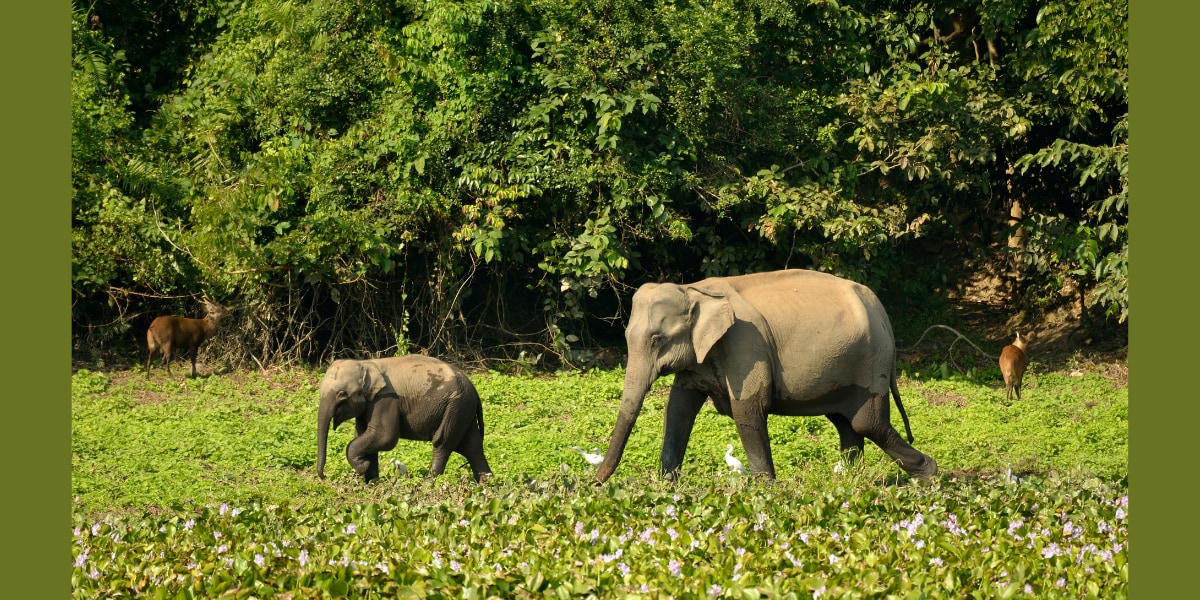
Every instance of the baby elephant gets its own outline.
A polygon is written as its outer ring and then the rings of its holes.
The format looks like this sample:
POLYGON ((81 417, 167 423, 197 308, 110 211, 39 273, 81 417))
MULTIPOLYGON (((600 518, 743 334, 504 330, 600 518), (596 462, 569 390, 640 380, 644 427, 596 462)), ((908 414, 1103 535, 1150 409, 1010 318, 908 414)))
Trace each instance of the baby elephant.
POLYGON ((318 476, 323 479, 328 431, 331 421, 334 429, 343 422, 352 418, 356 420, 356 437, 348 445, 346 453, 353 470, 370 483, 379 476, 379 452, 393 449, 398 439, 433 441, 433 457, 430 476, 442 475, 451 452, 457 452, 468 460, 477 481, 491 472, 483 450, 484 424, 481 402, 474 386, 461 370, 443 361, 426 356, 410 355, 401 357, 366 360, 337 360, 332 363, 320 385, 320 402, 318 418, 318 476))

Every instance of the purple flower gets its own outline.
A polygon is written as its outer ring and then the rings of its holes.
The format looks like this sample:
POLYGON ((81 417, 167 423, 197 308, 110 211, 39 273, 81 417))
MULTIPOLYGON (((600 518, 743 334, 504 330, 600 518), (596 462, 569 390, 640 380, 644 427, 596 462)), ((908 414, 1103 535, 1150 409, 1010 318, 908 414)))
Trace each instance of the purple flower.
POLYGON ((924 548, 926 544, 924 540, 918 539, 915 543, 916 548, 918 549, 922 549, 924 548))
POLYGON ((1019 520, 1011 521, 1008 526, 1008 533, 1015 538, 1020 537, 1016 535, 1016 530, 1023 526, 1023 522, 1019 520))
POLYGON ((834 564, 838 562, 838 558, 835 554, 830 554, 828 559, 830 564, 834 564))
POLYGON ((192 530, 195 524, 194 520, 190 519, 184 523, 183 526, 185 529, 192 530))
POLYGON ((668 505, 665 510, 665 514, 670 517, 675 517, 676 515, 676 511, 674 506, 672 505, 668 505))
POLYGON ((707 591, 709 595, 714 597, 718 596, 722 593, 723 589, 719 584, 713 584, 707 591))
POLYGON ((449 566, 452 571, 459 572, 461 569, 461 565, 456 561, 452 559, 449 564, 449 566))
POLYGON ((346 534, 355 534, 356 532, 356 526, 353 524, 349 524, 344 528, 343 532, 346 534))
POLYGON ((302 567, 307 565, 309 561, 309 555, 307 549, 302 549, 299 554, 298 559, 299 563, 302 567))
POLYGON ((680 565, 678 561, 674 559, 671 559, 668 564, 668 568, 671 573, 675 576, 679 576, 681 572, 680 565))
POLYGON ((578 520, 575 524, 574 529, 575 534, 577 537, 582 536, 584 528, 584 524, 578 520))
POLYGON ((255 564, 259 566, 263 565, 265 561, 264 557, 260 554, 256 553, 254 559, 255 564))
POLYGON ((462 519, 458 522, 460 526, 465 527, 469 526, 470 522, 466 519, 462 519))
POLYGON ((678 539, 679 535, 673 528, 672 528, 668 528, 667 533, 672 540, 678 539))
POLYGON ((1033 594, 1033 590, 1031 585, 1027 583, 1024 587, 1024 592, 1027 594, 1033 594))
POLYGON ((223 535, 222 532, 218 531, 214 532, 214 539, 219 539, 224 536, 223 535))
POLYGON ((823 584, 820 588, 813 590, 813 599, 815 600, 819 598, 820 596, 825 594, 826 590, 826 586, 823 584))
POLYGON ((1064 588, 1066 587, 1066 583, 1065 578, 1059 578, 1056 582, 1056 586, 1060 588, 1064 588))
POLYGON ((234 508, 231 513, 231 515, 235 517, 239 515, 242 511, 242 509, 238 508, 234 508))
POLYGON ((799 532, 799 537, 802 543, 807 544, 808 544, 809 538, 808 534, 805 532, 801 532, 800 534, 799 532))
POLYGON ((229 508, 227 504, 226 503, 222 503, 219 508, 219 514, 223 516, 224 515, 228 512, 229 508))
POLYGON ((227 551, 227 545, 224 544, 220 544, 216 549, 218 554, 221 554, 227 551))
POLYGON ((1061 555, 1061 551, 1056 543, 1051 542, 1047 547, 1043 548, 1041 553, 1044 558, 1050 558, 1061 555))
POLYGON ((87 575, 89 578, 94 580, 99 579, 100 575, 98 571, 94 566, 93 568, 87 575))
POLYGON ((940 557, 935 557, 930 560, 930 565, 941 566, 943 565, 943 561, 940 557))
POLYGON ((82 568, 86 562, 89 552, 86 548, 83 552, 78 555, 74 563, 74 567, 82 568))
POLYGON ((1126 516, 1126 513, 1124 509, 1119 507, 1116 511, 1115 516, 1116 520, 1124 520, 1126 516))
POLYGON ((794 566, 798 568, 803 566, 803 562, 797 559, 788 551, 784 555, 792 564, 794 566))
POLYGON ((101 529, 101 524, 99 523, 95 523, 91 528, 92 537, 93 536, 98 536, 101 529))
POLYGON ((618 569, 624 576, 628 576, 630 572, 630 567, 623 562, 618 564, 618 569))
POLYGON ((743 556, 746 551, 743 547, 739 547, 735 549, 735 555, 739 557, 743 556))

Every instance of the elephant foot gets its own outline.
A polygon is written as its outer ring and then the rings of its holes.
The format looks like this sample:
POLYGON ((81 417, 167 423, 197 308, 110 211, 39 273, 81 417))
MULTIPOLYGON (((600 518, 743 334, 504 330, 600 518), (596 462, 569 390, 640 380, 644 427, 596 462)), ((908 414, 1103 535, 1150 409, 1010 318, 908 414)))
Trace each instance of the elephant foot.
POLYGON ((937 463, 933 458, 927 455, 923 455, 920 463, 912 467, 902 464, 901 467, 912 477, 919 479, 927 479, 936 475, 938 471, 937 463))

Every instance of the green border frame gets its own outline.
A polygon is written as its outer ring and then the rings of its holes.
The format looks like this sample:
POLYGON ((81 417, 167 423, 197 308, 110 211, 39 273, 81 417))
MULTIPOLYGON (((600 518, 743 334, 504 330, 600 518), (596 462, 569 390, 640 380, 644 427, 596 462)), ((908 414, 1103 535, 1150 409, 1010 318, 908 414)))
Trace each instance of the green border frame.
POLYGON ((5 405, 11 412, 3 435, 5 519, 3 548, 4 592, 7 597, 67 597, 70 593, 71 488, 70 483, 70 297, 70 4, 65 2, 14 3, 5 10, 9 27, 0 40, 5 88, 2 113, 4 209, 0 251, 4 259, 5 292, 0 295, 0 313, 6 316, 2 343, 3 363, 9 371, 5 389, 5 405))
POLYGON ((1184 195, 1180 179, 1194 173, 1192 133, 1196 133, 1194 78, 1179 71, 1181 57, 1192 54, 1184 46, 1200 8, 1190 3, 1172 5, 1169 11, 1140 2, 1130 4, 1131 108, 1131 191, 1131 280, 1131 297, 1137 297, 1138 328, 1131 327, 1130 365, 1136 365, 1136 376, 1131 378, 1130 509, 1130 588, 1137 598, 1167 597, 1183 588, 1193 565, 1191 552, 1178 547, 1195 536, 1197 525, 1191 513, 1196 498, 1185 491, 1190 485, 1185 472, 1176 471, 1187 462, 1185 444, 1193 442, 1191 424, 1197 419, 1198 404, 1184 392, 1183 378, 1196 369, 1194 352, 1188 350, 1198 325, 1191 316, 1195 297, 1188 293, 1190 243, 1194 238, 1199 209, 1194 199, 1184 195))
POLYGON ((1176 590, 1189 589, 1194 556, 1186 545, 1195 537, 1197 526, 1193 513, 1196 497, 1191 495, 1186 444, 1194 443, 1198 404, 1182 384, 1197 369, 1192 342, 1198 332, 1190 283, 1194 272, 1190 263, 1200 210, 1180 179, 1194 175, 1195 143, 1192 134, 1197 133, 1194 69, 1186 66, 1195 53, 1188 45, 1200 7, 1192 3, 1166 3, 1130 2, 1130 130, 1131 230, 1130 295, 1137 324, 1130 327, 1130 589, 1132 598, 1171 598, 1176 590))
MULTIPOLYGON (((70 382, 59 380, 70 360, 69 299, 69 161, 69 44, 70 3, 16 3, 8 8, 10 32, 0 37, 8 92, 3 97, 3 167, 7 214, 0 239, 7 262, 7 294, 0 294, 3 314, 22 316, 7 323, 3 349, 4 363, 19 368, 5 394, 14 413, 2 442, 7 460, 6 483, 21 494, 10 494, 3 560, 6 593, 18 597, 57 596, 56 588, 69 593, 70 487, 70 382)), ((1186 444, 1198 407, 1179 382, 1196 367, 1189 342, 1195 339, 1187 260, 1200 210, 1192 198, 1173 191, 1186 191, 1179 180, 1192 172, 1195 97, 1192 93, 1190 33, 1200 6, 1174 2, 1169 11, 1146 2, 1130 2, 1130 24, 1132 153, 1130 177, 1133 182, 1131 288, 1137 323, 1131 330, 1132 399, 1131 412, 1131 587, 1135 598, 1166 597, 1185 581, 1192 565, 1190 551, 1175 552, 1173 546, 1190 543, 1195 528, 1186 473, 1170 473, 1186 463, 1186 444)))

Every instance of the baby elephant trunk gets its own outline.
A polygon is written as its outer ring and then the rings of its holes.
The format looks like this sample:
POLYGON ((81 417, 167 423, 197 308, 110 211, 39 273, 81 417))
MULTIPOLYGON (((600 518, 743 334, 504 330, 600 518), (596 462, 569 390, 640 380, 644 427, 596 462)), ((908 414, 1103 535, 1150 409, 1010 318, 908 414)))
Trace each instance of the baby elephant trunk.
POLYGON ((326 459, 326 453, 328 433, 334 414, 334 403, 330 397, 323 397, 319 408, 318 421, 318 431, 317 431, 318 443, 317 474, 320 479, 325 479, 324 470, 326 459))

